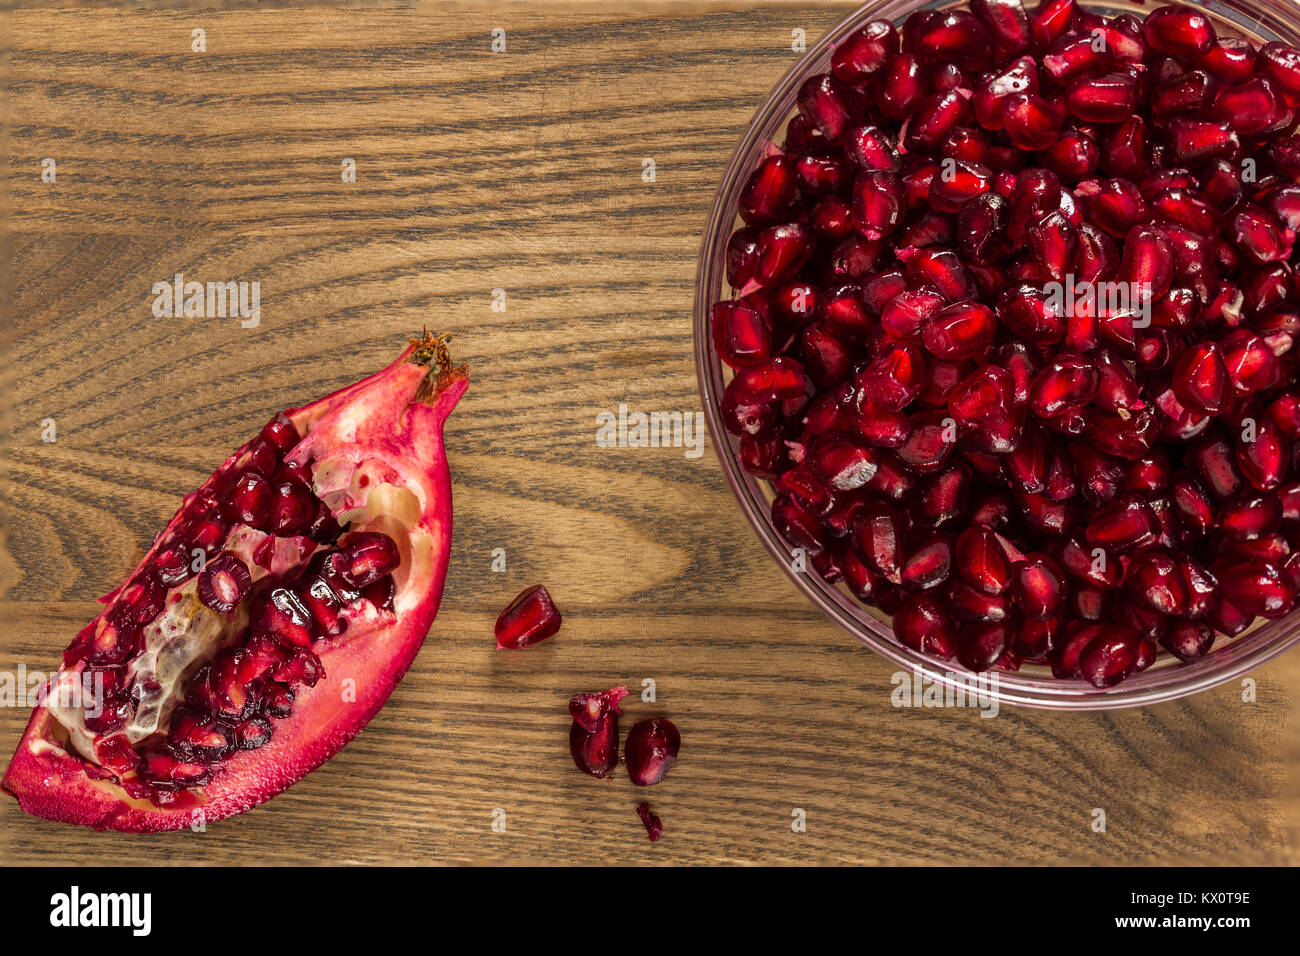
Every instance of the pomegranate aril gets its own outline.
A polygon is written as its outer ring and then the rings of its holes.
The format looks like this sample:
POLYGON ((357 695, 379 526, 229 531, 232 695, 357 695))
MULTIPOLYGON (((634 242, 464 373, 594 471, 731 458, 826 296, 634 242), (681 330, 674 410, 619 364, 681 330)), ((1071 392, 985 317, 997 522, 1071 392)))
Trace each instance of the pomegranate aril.
POLYGON ((309 612, 315 625, 315 629, 323 636, 336 636, 346 631, 348 623, 343 614, 344 602, 334 591, 323 577, 316 576, 300 581, 295 588, 295 593, 302 604, 309 612))
POLYGON ((1131 672, 1138 659, 1140 638, 1135 632, 1128 628, 1112 627, 1100 627, 1098 633, 1079 651, 1078 668, 1081 676, 1098 688, 1110 687, 1120 682, 1131 672))
POLYGON ((933 315, 923 331, 923 341, 926 348, 938 358, 952 360, 971 356, 980 352, 992 342, 996 331, 996 322, 993 312, 979 302, 963 301, 947 306, 933 315))
POLYGON ((751 175, 740 195, 739 210, 741 217, 750 225, 769 225, 782 221, 798 194, 793 163, 786 155, 774 155, 765 159, 751 175))
POLYGON ((300 436, 296 427, 290 418, 282 413, 278 413, 263 429, 259 436, 274 447, 281 458, 300 441, 300 436))
POLYGON ((297 648, 287 661, 272 670, 271 676, 275 681, 292 686, 301 683, 309 687, 315 686, 325 675, 323 664, 314 652, 305 648, 297 648))
POLYGON ((1237 563, 1216 565, 1212 570, 1221 587, 1224 600, 1248 614, 1271 618, 1281 617, 1295 607, 1297 588, 1273 563, 1261 561, 1247 561, 1237 563))
POLYGON ((951 420, 945 413, 930 412, 917 415, 910 422, 911 429, 905 441, 897 447, 895 454, 902 465, 915 474, 928 474, 937 472, 943 469, 951 453, 955 439, 951 420))
POLYGON ((1280 42, 1269 42, 1259 49, 1256 64, 1257 70, 1272 81, 1293 98, 1300 98, 1300 50, 1280 42))
POLYGON ((1008 593, 992 595, 969 585, 959 578, 951 579, 943 591, 947 609, 957 620, 970 622, 979 621, 1001 621, 1007 618, 1011 609, 1011 599, 1008 593))
POLYGON ((733 368, 764 362, 770 359, 772 346, 770 324, 768 320, 757 311, 737 301, 715 303, 711 315, 711 323, 714 346, 722 360, 733 368))
POLYGON ((1176 621, 1161 639, 1160 643, 1172 654, 1180 660, 1185 662, 1199 659, 1209 652, 1215 639, 1215 630, 1207 624, 1191 621, 1176 621))
POLYGON ((1271 419, 1262 417, 1243 420, 1236 447, 1236 462, 1241 473, 1252 486, 1262 491, 1271 491, 1279 487, 1286 476, 1288 454, 1287 445, 1281 432, 1271 419))
POLYGON ((930 205, 933 210, 948 213, 960 213, 968 202, 989 191, 992 181, 992 173, 985 167, 973 162, 957 161, 950 169, 946 169, 931 181, 930 194, 930 205))
POLYGON ((798 108, 816 130, 830 142, 837 142, 853 120, 855 92, 829 74, 819 74, 808 78, 800 88, 797 98, 798 108))
POLYGON ((922 152, 934 150, 954 129, 968 124, 972 118, 971 109, 966 95, 961 91, 949 89, 924 97, 917 105, 908 122, 904 139, 905 149, 910 152, 922 152))
POLYGON ((1209 52, 1216 39, 1216 32, 1210 19, 1202 12, 1190 6, 1178 5, 1167 5, 1155 9, 1148 14, 1143 23, 1144 36, 1148 45, 1153 49, 1165 53, 1187 58, 1202 56, 1209 52))
POLYGON ((267 479, 257 472, 249 470, 241 474, 225 493, 224 514, 231 522, 245 525, 260 530, 269 528, 273 490, 267 479))
POLYGON ((1135 495, 1124 495, 1095 512, 1085 531, 1088 543, 1095 547, 1101 547, 1119 552, 1133 551, 1154 543, 1157 539, 1161 530, 1159 519, 1145 499, 1135 495))
POLYGON ((562 623, 562 617, 546 588, 539 584, 522 591, 499 615, 494 628, 498 649, 520 649, 528 647, 557 633, 562 623))
POLYGON ((831 72, 844 83, 856 84, 868 79, 881 70, 889 59, 899 52, 899 37, 893 25, 885 20, 873 20, 846 38, 835 48, 831 61, 831 72))
POLYGON ((209 559, 221 550, 225 543, 229 530, 229 522, 215 510, 211 510, 199 519, 188 533, 189 544, 191 548, 202 550, 209 559))
POLYGON ((240 724, 237 730, 237 744, 240 750, 252 750, 269 743, 273 735, 271 724, 265 717, 254 717, 240 724))
POLYGON ((568 707, 572 719, 588 733, 596 732, 611 713, 621 713, 620 701, 628 695, 627 689, 621 686, 617 686, 603 692, 575 694, 570 700, 568 707))
POLYGON ((753 227, 746 227, 735 231, 729 239, 725 256, 727 281, 732 288, 739 289, 746 286, 754 276, 758 261, 758 238, 761 231, 753 227))
POLYGON ((1243 487, 1244 479, 1237 469, 1233 450, 1220 435, 1207 435, 1193 443, 1188 452, 1187 462, 1206 487, 1216 498, 1223 500, 1235 496, 1243 487))
POLYGON ((1172 382, 1175 393, 1182 404, 1193 412, 1201 414, 1215 414, 1222 410, 1228 383, 1227 371, 1219 347, 1214 342, 1201 342, 1191 346, 1182 354, 1174 368, 1172 382))
POLYGON ((241 460, 241 464, 245 471, 253 472, 269 478, 273 475, 281 459, 281 454, 274 443, 266 438, 261 436, 249 444, 248 448, 241 460))
POLYGON ((1187 589, 1183 571, 1175 561, 1167 555, 1158 553, 1148 553, 1136 556, 1130 564, 1125 576, 1125 586, 1129 594, 1147 608, 1159 614, 1177 616, 1185 612, 1188 600, 1187 589))
POLYGON ((956 463, 925 479, 912 506, 912 518, 915 525, 922 527, 936 527, 945 526, 959 517, 965 509, 972 478, 970 467, 961 462, 956 463))
POLYGON ((1054 617, 1063 610, 1069 591, 1064 571, 1055 561, 1042 554, 1030 554, 1012 567, 1012 596, 1018 608, 1028 619, 1043 619, 1054 617))
POLYGON ((861 173, 854 182, 852 205, 852 219, 855 229, 867 239, 872 241, 886 238, 894 232, 902 220, 905 202, 903 186, 897 175, 887 170, 878 170, 861 173))
POLYGON ((194 572, 191 566, 191 557, 189 552, 184 546, 177 544, 165 548, 159 551, 154 561, 154 573, 160 583, 166 587, 170 587, 182 583, 190 578, 194 572))
POLYGON ((82 657, 88 664, 101 665, 120 664, 135 655, 140 639, 139 627, 127 621, 119 619, 104 619, 99 627, 93 633, 82 652, 82 657))
POLYGON ((1007 650, 1011 640, 1011 629, 1005 621, 976 621, 963 624, 958 630, 956 636, 957 649, 956 654, 958 662, 969 670, 976 672, 982 672, 994 666, 1007 650))
POLYGON ((652 786, 662 781, 674 763, 680 748, 680 734, 675 725, 665 718, 650 718, 636 723, 629 732, 624 748, 624 759, 632 784, 639 786, 652 786))
POLYGON ((947 395, 947 405, 958 425, 966 428, 979 429, 1002 422, 1009 416, 1014 399, 1014 382, 1010 373, 1004 369, 993 365, 984 365, 957 384, 947 395))
POLYGON ((1044 97, 1031 93, 1012 93, 1003 100, 1002 119, 1004 128, 1013 145, 1019 149, 1027 151, 1047 150, 1057 143, 1060 138, 1064 115, 1061 109, 1044 97))
POLYGON ((274 638, 287 646, 308 647, 315 638, 310 614, 296 595, 286 587, 273 587, 254 598, 250 611, 250 625, 254 633, 274 638))
POLYGON ((1282 503, 1276 495, 1254 493, 1237 497, 1225 503, 1220 510, 1217 521, 1224 536, 1241 541, 1250 541, 1273 534, 1280 526, 1282 518, 1282 503))
POLYGON ((1265 77, 1254 77, 1243 83, 1220 90, 1213 103, 1212 114, 1216 120, 1228 123, 1238 134, 1251 135, 1264 131, 1277 119, 1283 107, 1278 92, 1271 81, 1265 77))
POLYGON ((928 590, 945 582, 951 574, 953 559, 953 539, 951 534, 942 531, 928 530, 912 536, 908 543, 907 553, 900 570, 900 585, 906 589, 915 591, 928 590))
POLYGON ((1028 20, 1021 0, 971 0, 970 9, 983 22, 989 33, 992 40, 1001 48, 1013 54, 1022 51, 1028 47, 1031 38, 1028 20))
POLYGON ((1041 370, 1034 379, 1029 392, 1029 406, 1036 415, 1046 418, 1057 417, 1070 409, 1089 403, 1095 396, 1101 381, 1100 373, 1094 364, 1079 356, 1061 354, 1041 370))
POLYGON ((89 709, 84 718, 84 723, 87 730, 97 735, 109 735, 122 728, 135 711, 131 701, 124 697, 108 697, 98 705, 97 713, 92 716, 89 709))
POLYGON ((1067 87, 1066 108, 1071 115, 1089 123, 1119 123, 1132 117, 1138 108, 1139 90, 1136 82, 1128 74, 1117 72, 1099 76, 1079 76, 1069 81, 1067 87))
POLYGON ((926 594, 907 594, 893 616, 892 625, 895 635, 902 644, 916 651, 945 660, 950 659, 956 651, 956 629, 952 620, 938 599, 926 594))
POLYGON ((769 227, 759 234, 757 242, 757 257, 752 282, 763 288, 773 288, 792 278, 801 269, 813 252, 814 237, 810 228, 802 223, 787 223, 769 227))
POLYGON ((612 710, 594 731, 588 731, 576 721, 571 724, 569 740, 572 759, 579 769, 597 778, 603 778, 618 765, 618 710, 612 710))
POLYGON ((198 577, 197 592, 200 601, 209 608, 223 614, 230 614, 248 593, 251 587, 251 576, 245 563, 230 552, 223 552, 207 564, 198 577))

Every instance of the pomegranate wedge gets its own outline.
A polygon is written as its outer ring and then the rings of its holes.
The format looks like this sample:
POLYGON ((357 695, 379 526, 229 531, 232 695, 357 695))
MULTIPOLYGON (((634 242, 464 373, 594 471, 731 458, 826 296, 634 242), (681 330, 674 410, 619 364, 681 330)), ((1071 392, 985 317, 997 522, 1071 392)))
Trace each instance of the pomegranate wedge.
POLYGON ((442 437, 444 421, 468 387, 467 370, 452 365, 444 338, 425 333, 385 370, 315 402, 278 415, 189 496, 123 585, 101 599, 105 608, 66 649, 59 672, 46 684, 2 784, 28 813, 61 822, 132 832, 173 830, 238 814, 273 797, 332 757, 375 716, 408 668, 436 616, 446 575, 452 527, 450 484, 442 437))

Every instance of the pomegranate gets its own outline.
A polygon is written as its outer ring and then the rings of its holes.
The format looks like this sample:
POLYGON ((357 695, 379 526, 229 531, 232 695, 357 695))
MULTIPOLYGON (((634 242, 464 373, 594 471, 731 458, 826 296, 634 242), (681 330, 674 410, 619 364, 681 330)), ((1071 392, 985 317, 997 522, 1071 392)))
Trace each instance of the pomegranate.
MULTIPOLYGON (((734 373, 720 404, 725 427, 736 435, 742 466, 773 484, 772 525, 824 578, 890 615, 897 641, 920 654, 974 669, 1049 666, 1054 676, 1108 688, 1156 664, 1195 660, 1209 653, 1217 633, 1235 638, 1257 618, 1283 617, 1300 602, 1300 449, 1300 285, 1293 263, 1300 208, 1300 49, 1218 35, 1213 17, 1194 5, 1163 5, 1110 18, 1070 0, 970 0, 969 9, 917 10, 898 25, 874 20, 836 46, 829 73, 805 78, 784 143, 768 150, 747 179, 725 257, 734 296, 712 307, 715 352, 734 373), (796 316, 786 305, 796 297, 813 308, 796 316)), ((240 507, 257 513, 264 491, 250 485, 240 507)))
POLYGON ((53 820, 131 832, 172 830, 241 813, 273 797, 330 758, 370 721, 406 672, 437 614, 448 563, 452 519, 450 485, 442 438, 443 423, 469 385, 466 368, 451 364, 445 338, 425 333, 387 368, 314 403, 279 414, 185 500, 123 585, 103 598, 104 610, 78 633, 42 694, 2 782, 26 812, 53 820), (73 690, 101 680, 104 700, 87 702, 73 690))

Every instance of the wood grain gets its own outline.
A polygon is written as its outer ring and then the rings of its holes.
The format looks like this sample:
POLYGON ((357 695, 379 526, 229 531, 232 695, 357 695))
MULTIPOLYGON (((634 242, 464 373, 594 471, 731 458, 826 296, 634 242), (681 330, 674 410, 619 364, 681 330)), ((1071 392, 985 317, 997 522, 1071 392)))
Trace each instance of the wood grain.
MULTIPOLYGON (((1299 654, 1260 670, 1258 702, 1245 704, 1235 686, 1145 710, 1096 715, 893 708, 889 666, 819 617, 764 554, 734 506, 712 453, 691 461, 678 449, 596 448, 595 414, 624 402, 642 410, 698 408, 689 330, 695 258, 713 191, 736 140, 773 82, 792 64, 791 29, 815 39, 849 8, 840 4, 743 8, 692 2, 271 8, 132 12, 75 6, 7 12, 7 310, 0 669, 47 667, 189 490, 273 412, 340 386, 381 365, 421 326, 450 330, 474 381, 447 430, 456 501, 456 537, 444 608, 414 667, 377 720, 336 759, 270 804, 197 833, 134 837, 57 827, 0 802, 0 863, 363 863, 539 862, 808 863, 1296 862, 1300 817, 1299 654), (655 679, 659 702, 629 704, 629 720, 664 712, 680 724, 685 744, 670 778, 648 794, 668 831, 651 847, 632 809, 641 797, 623 776, 603 783, 581 777, 568 761, 565 701, 573 691, 655 679), (228 319, 154 319, 150 287, 179 271, 196 280, 260 280, 263 323, 251 331, 228 319), (523 654, 495 653, 490 624, 515 592, 543 580, 567 614, 562 635, 523 654), (507 30, 507 53, 488 51, 492 28, 507 30), (189 52, 191 28, 206 30, 207 53, 189 52), (40 182, 42 158, 57 159, 57 183, 40 182), (340 182, 342 158, 357 160, 358 182, 340 182), (507 549, 508 573, 489 570, 495 547, 507 549), (792 809, 807 810, 807 833, 791 832, 792 809), (1107 810, 1107 833, 1089 829, 1095 807, 1107 810), (490 831, 493 808, 507 811, 506 833, 490 831), (40 441, 45 418, 57 421, 57 442, 40 441), (491 311, 494 288, 507 290, 506 312, 491 311), (656 160, 656 182, 641 181, 643 158, 656 160)), ((0 708, 0 750, 12 750, 27 714, 0 708)))

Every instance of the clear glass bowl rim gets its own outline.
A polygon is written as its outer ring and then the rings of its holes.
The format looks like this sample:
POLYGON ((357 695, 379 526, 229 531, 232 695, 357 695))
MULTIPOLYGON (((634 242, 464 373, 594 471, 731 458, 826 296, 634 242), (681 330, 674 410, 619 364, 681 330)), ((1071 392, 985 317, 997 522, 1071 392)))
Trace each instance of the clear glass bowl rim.
MULTIPOLYGON (((714 199, 699 256, 693 322, 696 365, 700 394, 714 448, 730 487, 754 533, 788 577, 827 617, 881 657, 946 688, 969 690, 973 676, 911 651, 894 640, 890 626, 873 615, 838 587, 825 583, 811 568, 803 573, 792 568, 790 549, 772 525, 761 482, 743 470, 736 455, 736 439, 723 426, 717 404, 724 387, 723 366, 713 353, 709 323, 712 304, 720 298, 725 285, 725 244, 736 224, 736 197, 761 153, 777 138, 794 107, 798 86, 808 74, 826 71, 833 46, 870 19, 885 18, 896 22, 915 10, 958 6, 962 0, 871 0, 847 16, 809 48, 775 86, 750 123, 732 155, 714 199)), ((1205 691, 1241 677, 1300 642, 1299 609, 1283 619, 1260 623, 1195 663, 1159 665, 1108 689, 1097 689, 1083 681, 1042 678, 1019 672, 996 672, 996 680, 979 690, 1002 703, 1045 709, 1087 711, 1151 705, 1205 691)), ((1217 25, 1232 26, 1252 37, 1300 44, 1300 6, 1292 0, 1214 0, 1195 4, 1213 15, 1217 25)), ((1109 16, 1127 11, 1142 14, 1160 5, 1123 2, 1085 3, 1084 7, 1109 16)))

